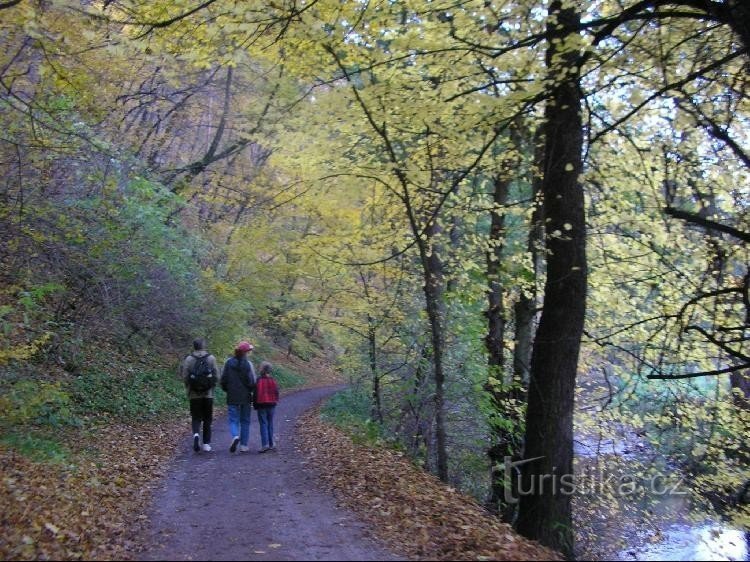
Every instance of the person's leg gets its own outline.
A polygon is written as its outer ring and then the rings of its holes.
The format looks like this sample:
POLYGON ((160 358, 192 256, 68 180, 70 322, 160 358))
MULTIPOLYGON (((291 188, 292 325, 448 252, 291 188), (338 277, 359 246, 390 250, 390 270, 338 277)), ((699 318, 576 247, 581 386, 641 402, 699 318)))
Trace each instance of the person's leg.
POLYGON ((213 413, 213 398, 204 398, 203 401, 202 415, 203 429, 203 445, 209 445, 211 441, 211 429, 213 413))
POLYGON ((191 421, 193 437, 193 449, 198 452, 199 449, 199 438, 202 416, 202 412, 200 399, 190 399, 190 405, 191 421))
POLYGON ((240 429, 240 405, 230 404, 228 407, 228 416, 230 432, 232 439, 232 444, 230 449, 231 453, 235 451, 239 441, 240 429))
POLYGON ((274 433, 274 427, 273 422, 274 416, 275 406, 270 406, 272 407, 267 408, 267 414, 268 436, 268 444, 271 449, 275 448, 274 433))
POLYGON ((251 408, 250 404, 242 404, 240 407, 240 443, 242 447, 247 447, 249 440, 249 435, 251 416, 251 408))
POLYGON ((259 408, 257 411, 257 415, 260 431, 262 449, 266 449, 269 445, 268 422, 268 408, 259 408))

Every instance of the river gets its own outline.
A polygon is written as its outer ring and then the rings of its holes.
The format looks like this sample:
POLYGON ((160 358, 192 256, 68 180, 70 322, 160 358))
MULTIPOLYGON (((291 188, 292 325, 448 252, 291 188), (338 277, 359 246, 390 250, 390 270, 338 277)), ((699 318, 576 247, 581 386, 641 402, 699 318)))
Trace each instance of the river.
POLYGON ((705 513, 696 513, 690 502, 690 497, 676 467, 664 465, 657 451, 631 431, 621 430, 617 437, 604 439, 599 432, 577 430, 575 439, 577 493, 575 499, 577 547, 576 558, 580 560, 671 560, 675 561, 704 560, 750 561, 750 531, 739 529, 705 513), (638 490, 633 484, 632 474, 637 474, 638 490))

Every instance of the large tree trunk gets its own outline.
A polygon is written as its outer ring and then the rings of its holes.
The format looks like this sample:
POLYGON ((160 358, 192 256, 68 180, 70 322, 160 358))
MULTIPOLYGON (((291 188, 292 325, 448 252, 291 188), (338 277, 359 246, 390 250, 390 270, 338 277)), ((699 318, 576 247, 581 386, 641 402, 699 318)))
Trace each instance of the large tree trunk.
POLYGON ((583 191, 577 180, 581 171, 582 135, 580 76, 578 70, 579 53, 574 50, 564 51, 565 39, 579 25, 580 17, 572 8, 563 9, 560 0, 554 0, 550 6, 550 28, 561 31, 562 41, 552 41, 547 51, 547 63, 554 85, 545 112, 545 152, 543 190, 543 205, 548 252, 544 304, 532 354, 524 457, 528 462, 523 465, 517 529, 525 536, 572 556, 573 542, 571 499, 573 466, 573 425, 574 393, 581 336, 583 331, 586 300, 585 216, 583 191))
MULTIPOLYGON (((750 50, 750 4, 745 0, 727 0, 727 5, 729 13, 729 23, 734 32, 739 36, 745 48, 750 50)), ((709 12, 710 13, 711 6, 709 3, 709 12)))

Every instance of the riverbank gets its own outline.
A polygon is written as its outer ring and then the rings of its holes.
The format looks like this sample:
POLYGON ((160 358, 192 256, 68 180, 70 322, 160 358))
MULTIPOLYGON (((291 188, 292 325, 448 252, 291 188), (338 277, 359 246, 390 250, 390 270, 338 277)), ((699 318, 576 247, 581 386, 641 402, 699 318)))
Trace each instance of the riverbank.
POLYGON ((623 421, 605 423, 597 413, 608 397, 608 388, 596 382, 595 377, 589 376, 582 381, 577 406, 575 440, 575 458, 577 493, 574 499, 574 514, 577 540, 576 559, 581 560, 750 560, 750 534, 721 520, 719 516, 705 512, 693 503, 688 479, 677 466, 667 463, 663 453, 646 439, 642 427, 635 427, 623 421))

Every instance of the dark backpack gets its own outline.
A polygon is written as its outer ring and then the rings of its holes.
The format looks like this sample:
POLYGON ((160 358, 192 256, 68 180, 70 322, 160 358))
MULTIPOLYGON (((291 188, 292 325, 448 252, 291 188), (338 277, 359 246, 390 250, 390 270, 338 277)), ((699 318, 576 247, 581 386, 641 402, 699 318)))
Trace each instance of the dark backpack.
POLYGON ((188 385, 190 389, 196 392, 206 392, 215 386, 217 377, 214 375, 214 370, 208 362, 209 354, 200 357, 196 357, 193 367, 189 372, 188 381, 188 385))

